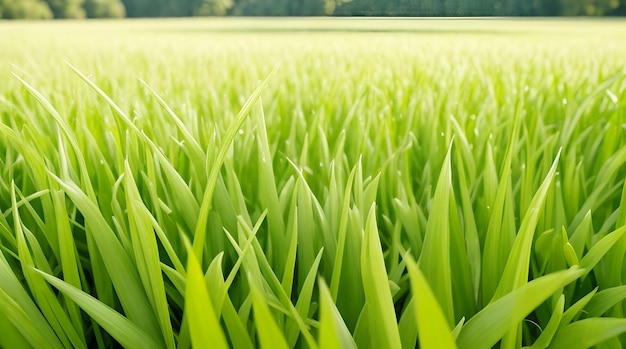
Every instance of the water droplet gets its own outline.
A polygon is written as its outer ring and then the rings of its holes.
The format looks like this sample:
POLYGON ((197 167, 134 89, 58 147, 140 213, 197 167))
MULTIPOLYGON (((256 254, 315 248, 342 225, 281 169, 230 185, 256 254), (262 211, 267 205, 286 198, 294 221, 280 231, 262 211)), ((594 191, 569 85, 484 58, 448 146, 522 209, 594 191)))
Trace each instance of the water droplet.
POLYGON ((563 97, 562 102, 563 105, 567 105, 568 102, 566 98, 564 98, 563 97))
POLYGON ((445 133, 444 135, 444 132, 441 132, 440 136, 441 134, 441 137, 444 137, 445 133))
POLYGON ((238 133, 241 135, 245 134, 244 133, 244 130, 243 129, 239 129, 238 133))

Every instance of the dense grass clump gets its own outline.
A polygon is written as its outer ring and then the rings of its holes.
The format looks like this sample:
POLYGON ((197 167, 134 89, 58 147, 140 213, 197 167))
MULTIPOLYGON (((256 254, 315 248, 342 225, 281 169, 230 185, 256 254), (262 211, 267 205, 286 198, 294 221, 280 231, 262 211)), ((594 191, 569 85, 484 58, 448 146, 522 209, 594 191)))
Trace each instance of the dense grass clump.
POLYGON ((626 185, 626 42, 621 21, 568 21, 200 20, 24 24, 0 24, 0 304, 0 348, 190 348, 289 348, 469 348, 622 347, 626 342, 626 185))

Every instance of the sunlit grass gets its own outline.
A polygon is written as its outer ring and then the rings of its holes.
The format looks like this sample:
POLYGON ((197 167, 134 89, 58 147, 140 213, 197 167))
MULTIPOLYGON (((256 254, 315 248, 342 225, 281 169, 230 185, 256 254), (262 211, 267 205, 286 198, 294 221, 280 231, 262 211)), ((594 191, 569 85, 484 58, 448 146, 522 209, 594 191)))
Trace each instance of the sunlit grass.
POLYGON ((237 348, 393 348, 590 347, 618 348, 626 344, 626 267, 626 93, 624 21, 464 21, 198 20, 38 24, 28 23, 0 24, 0 253, 0 348, 81 348, 122 346, 132 348, 232 347, 237 348))

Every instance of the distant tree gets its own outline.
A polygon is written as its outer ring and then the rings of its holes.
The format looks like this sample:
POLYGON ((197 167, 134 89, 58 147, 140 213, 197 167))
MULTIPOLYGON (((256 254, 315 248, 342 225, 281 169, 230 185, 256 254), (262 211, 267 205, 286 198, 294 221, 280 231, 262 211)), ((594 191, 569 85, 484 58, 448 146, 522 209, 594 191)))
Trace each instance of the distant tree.
POLYGON ((561 0, 562 15, 572 16, 581 15, 604 15, 619 8, 621 3, 620 0, 561 0))
POLYGON ((55 18, 85 18, 86 14, 83 5, 83 0, 46 0, 55 18))
POLYGON ((123 4, 118 0, 85 0, 84 7, 86 14, 88 18, 123 18, 125 15, 125 9, 123 4))
POLYGON ((326 4, 326 0, 292 0, 290 3, 290 9, 289 14, 297 16, 316 16, 323 15, 325 10, 326 4))
POLYGON ((201 0, 200 2, 194 11, 194 15, 199 16, 222 16, 226 15, 228 10, 233 6, 233 0, 201 0))
POLYGON ((619 8, 620 6, 620 0, 597 0, 593 1, 593 12, 587 14, 598 15, 604 15, 610 12, 619 8))
POLYGON ((53 16, 52 12, 46 3, 40 0, 0 0, 0 18, 11 19, 51 19, 53 16))

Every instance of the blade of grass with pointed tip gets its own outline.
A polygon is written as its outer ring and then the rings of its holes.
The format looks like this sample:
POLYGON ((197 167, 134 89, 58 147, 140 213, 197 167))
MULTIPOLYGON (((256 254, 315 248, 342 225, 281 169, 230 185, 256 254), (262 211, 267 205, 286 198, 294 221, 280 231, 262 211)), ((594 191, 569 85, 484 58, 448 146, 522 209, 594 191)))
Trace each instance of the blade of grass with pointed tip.
MULTIPOLYGON (((138 79, 143 86, 149 91, 166 112, 166 113, 174 123, 183 136, 183 140, 190 145, 190 153, 189 155, 193 163, 197 164, 200 167, 195 170, 199 173, 204 173, 204 167, 203 165, 205 157, 204 152, 195 138, 181 120, 167 103, 142 79, 138 79)), ((201 175, 199 179, 203 179, 201 175)))
MULTIPOLYGON (((311 307, 315 281, 317 277, 319 266, 324 250, 322 248, 317 255, 311 268, 308 273, 297 300, 295 307, 296 309, 303 319, 307 318, 311 307)), ((294 347, 298 338, 298 327, 296 321, 288 322, 285 329, 285 336, 290 347, 294 347)))
POLYGON ((533 344, 530 349, 544 349, 549 347, 552 340, 559 327, 560 322, 562 318, 563 314, 565 300, 565 296, 561 295, 555 306, 551 317, 548 323, 542 331, 537 340, 533 344))
MULTIPOLYGON (((259 185, 258 183, 260 203, 263 207, 267 207, 268 211, 267 219, 270 238, 278 244, 285 239, 285 226, 283 218, 283 213, 280 209, 279 200, 274 171, 272 165, 272 156, 268 139, 265 116, 263 109, 263 102, 259 96, 258 110, 255 114, 256 118, 258 155, 257 153, 259 164, 258 175, 259 185)), ((278 273, 284 272, 285 268, 284 263, 289 250, 285 248, 287 244, 283 247, 278 249, 277 254, 273 261, 278 273)))
POLYGON ((263 349, 288 349, 289 347, 282 330, 278 326, 267 305, 264 297, 254 284, 251 282, 252 305, 254 312, 254 322, 257 329, 260 342, 260 347, 263 349))
POLYGON ((320 348, 329 349, 356 349, 357 347, 338 310, 335 305, 329 290, 322 278, 321 278, 318 283, 320 295, 320 325, 318 339, 318 344, 320 348))
MULTIPOLYGON (((225 329, 228 333, 233 347, 238 349, 243 348, 249 349, 253 348, 253 344, 245 327, 238 316, 229 296, 227 298, 227 292, 232 282, 225 282, 222 272, 222 263, 224 253, 220 253, 210 264, 205 275, 206 290, 211 290, 210 296, 215 312, 216 317, 224 319, 225 329)), ((242 250, 242 254, 231 272, 229 276, 237 273, 243 257, 251 244, 252 238, 250 238, 242 250)))
POLYGON ((554 339, 551 344, 551 348, 561 349, 562 348, 588 348, 601 343, 625 332, 626 332, 626 319, 620 318, 588 318, 572 323, 564 327, 557 332, 554 339))
POLYGON ((50 174, 69 196, 85 217, 85 221, 90 222, 94 230, 91 234, 102 256, 106 256, 103 261, 109 275, 124 309, 129 318, 149 334, 161 337, 155 334, 160 332, 160 328, 153 312, 146 294, 144 291, 136 268, 112 230, 95 204, 72 182, 65 182, 55 176, 50 174))
POLYGON ((432 288, 443 311, 449 324, 454 323, 454 314, 452 292, 452 281, 450 265, 450 235, 449 212, 450 206, 449 201, 452 194, 451 169, 451 162, 452 143, 451 143, 444 161, 439 177, 426 229, 426 233, 422 250, 418 263, 428 283, 432 288))
POLYGON ((193 245, 193 250, 202 266, 202 259, 206 236, 206 227, 211 206, 213 194, 220 170, 225 159, 227 152, 239 129, 245 120, 249 112, 256 102, 267 84, 273 75, 277 71, 278 67, 277 65, 260 85, 259 85, 246 102, 227 130, 221 141, 209 174, 201 203, 199 215, 194 232, 193 245))
MULTIPOLYGON (((27 245, 25 235, 29 234, 25 229, 21 220, 19 212, 16 205, 15 188, 13 183, 13 189, 11 192, 11 197, 13 208, 13 214, 19 258, 22 266, 22 270, 28 286, 31 291, 36 302, 46 319, 64 346, 71 345, 76 348, 86 348, 84 337, 78 334, 67 316, 58 300, 46 282, 40 275, 33 271, 35 265, 35 258, 46 270, 50 269, 46 259, 41 252, 33 258, 27 245)), ((36 239, 29 239, 30 242, 37 244, 36 239)), ((33 246, 34 249, 40 246, 33 246)))
POLYGON ((400 348, 402 347, 391 293, 378 233, 375 214, 375 205, 372 205, 367 217, 364 240, 361 255, 362 277, 366 301, 369 310, 368 317, 371 340, 374 348, 400 348))
POLYGON ((187 274, 185 293, 185 316, 188 322, 191 341, 194 347, 199 348, 204 347, 210 344, 212 347, 220 349, 229 347, 226 341, 225 337, 209 296, 204 277, 196 257, 193 253, 188 253, 187 274))
POLYGON ((516 289, 528 282, 528 278, 531 250, 533 239, 538 218, 549 188, 555 175, 560 156, 560 150, 540 187, 534 196, 520 225, 519 231, 516 237, 505 267, 502 276, 492 300, 496 300, 511 291, 516 289))
POLYGON ((122 345, 129 348, 142 348, 147 346, 155 348, 163 348, 163 345, 159 343, 135 324, 120 314, 99 301, 95 298, 53 276, 37 270, 48 282, 68 297, 80 307, 122 345))
POLYGON ((600 317, 613 306, 626 298, 626 286, 619 286, 602 290, 594 295, 585 308, 587 318, 588 317, 600 317))
POLYGON ((145 291, 158 319, 162 335, 165 341, 167 348, 175 348, 174 338, 170 321, 167 301, 160 264, 160 258, 158 251, 157 239, 152 228, 151 217, 145 214, 144 205, 129 164, 126 160, 124 166, 124 183, 127 205, 127 215, 129 222, 129 231, 133 248, 134 258, 145 291))
POLYGON ((350 173, 345 189, 341 209, 340 222, 337 240, 337 250, 335 256, 335 261, 333 266, 332 275, 330 286, 330 290, 333 300, 336 301, 341 277, 341 271, 343 263, 344 253, 347 233, 348 213, 352 188, 356 171, 356 167, 354 167, 350 173))
MULTIPOLYGON (((513 245, 514 235, 514 219, 511 215, 510 205, 511 167, 517 134, 517 120, 516 120, 508 142, 496 193, 493 201, 489 203, 490 207, 490 216, 483 249, 482 270, 482 290, 485 303, 492 298, 495 293, 499 282, 503 274, 507 259, 513 245)), ((488 152, 491 158, 491 151, 488 152)))
POLYGON ((451 349, 456 348, 456 345, 447 322, 448 322, 436 298, 423 275, 411 257, 407 256, 405 260, 410 278, 411 288, 416 301, 414 302, 416 318, 418 329, 418 337, 421 348, 432 348, 451 349))
MULTIPOLYGON (((68 215, 65 202, 65 194, 61 191, 56 191, 52 193, 52 198, 57 218, 57 226, 59 242, 59 250, 64 281, 78 289, 82 289, 81 285, 81 281, 75 241, 71 229, 69 221, 65 219, 68 215)), ((70 301, 65 306, 75 328, 80 333, 83 329, 80 311, 78 307, 70 301)))
POLYGON ((481 310, 464 325, 457 339, 458 348, 470 348, 474 349, 491 348, 510 331, 512 326, 517 326, 524 318, 558 290, 582 276, 584 270, 575 267, 537 278, 525 284, 491 303, 481 310))
POLYGON ((622 226, 622 227, 608 234, 592 246, 590 250, 581 258, 580 263, 580 267, 586 269, 585 277, 610 250, 624 235, 626 232, 626 226, 622 226))

